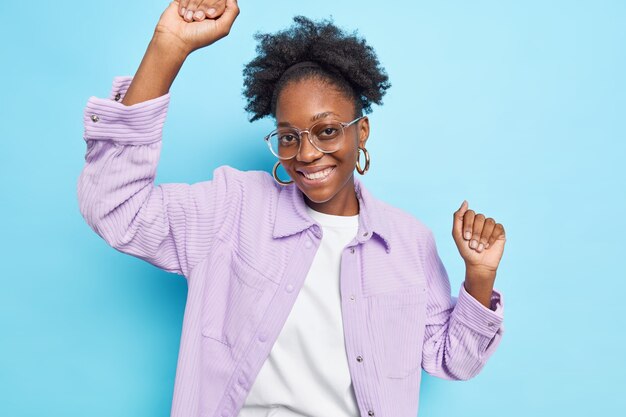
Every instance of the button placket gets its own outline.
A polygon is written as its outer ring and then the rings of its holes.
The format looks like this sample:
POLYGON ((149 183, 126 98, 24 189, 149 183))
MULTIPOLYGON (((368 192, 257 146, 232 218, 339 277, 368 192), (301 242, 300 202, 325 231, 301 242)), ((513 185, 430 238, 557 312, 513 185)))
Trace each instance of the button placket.
POLYGON ((242 373, 241 373, 238 378, 238 381, 239 385, 245 389, 247 388, 247 381, 245 375, 242 373))

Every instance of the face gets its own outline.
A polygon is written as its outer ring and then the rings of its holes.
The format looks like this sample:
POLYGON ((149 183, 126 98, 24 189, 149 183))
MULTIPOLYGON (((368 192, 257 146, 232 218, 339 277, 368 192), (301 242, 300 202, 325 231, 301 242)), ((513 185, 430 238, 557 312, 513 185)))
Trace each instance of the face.
MULTIPOLYGON (((344 129, 344 134, 340 149, 332 153, 323 153, 316 149, 310 142, 306 133, 302 135, 301 145, 298 154, 291 159, 281 161, 282 166, 306 197, 306 203, 315 210, 329 214, 342 215, 353 215, 358 213, 358 203, 354 189, 354 174, 358 153, 358 146, 364 147, 369 134, 369 122, 366 117, 344 129), (329 168, 331 173, 320 179, 307 179, 304 173, 311 173, 329 168)), ((343 122, 349 122, 356 118, 353 102, 341 92, 328 83, 312 78, 308 78, 287 84, 278 96, 276 111, 276 122, 278 126, 289 126, 301 129, 307 129, 319 120, 333 120, 343 122)))

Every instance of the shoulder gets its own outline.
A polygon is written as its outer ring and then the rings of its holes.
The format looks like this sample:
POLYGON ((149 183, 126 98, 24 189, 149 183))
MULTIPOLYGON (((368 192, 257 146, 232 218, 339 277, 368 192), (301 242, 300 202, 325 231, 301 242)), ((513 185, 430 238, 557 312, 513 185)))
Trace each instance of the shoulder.
POLYGON ((430 232, 430 229, 422 220, 412 213, 399 207, 391 205, 391 204, 377 198, 377 203, 378 209, 385 217, 390 226, 403 228, 410 227, 411 231, 430 232))
POLYGON ((214 185, 221 186, 229 193, 235 193, 248 198, 265 198, 275 196, 280 191, 276 183, 268 172, 260 170, 241 170, 228 165, 221 165, 213 170, 213 177, 211 181, 214 185))
POLYGON ((404 209, 392 205, 382 200, 377 200, 378 209, 383 217, 390 234, 391 234, 397 239, 425 242, 432 238, 432 230, 418 217, 412 213, 404 209))
POLYGON ((261 170, 241 170, 229 165, 221 165, 213 170, 213 180, 228 180, 236 182, 244 186, 261 186, 265 188, 270 188, 275 189, 276 187, 272 183, 274 182, 270 174, 261 170))

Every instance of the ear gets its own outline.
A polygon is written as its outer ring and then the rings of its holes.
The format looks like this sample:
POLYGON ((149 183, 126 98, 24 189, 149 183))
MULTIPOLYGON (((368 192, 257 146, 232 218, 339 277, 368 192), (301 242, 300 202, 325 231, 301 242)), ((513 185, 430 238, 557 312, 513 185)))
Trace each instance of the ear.
POLYGON ((359 147, 364 148, 367 140, 369 136, 370 127, 369 126, 369 120, 367 116, 365 116, 365 117, 357 122, 359 135, 359 147))

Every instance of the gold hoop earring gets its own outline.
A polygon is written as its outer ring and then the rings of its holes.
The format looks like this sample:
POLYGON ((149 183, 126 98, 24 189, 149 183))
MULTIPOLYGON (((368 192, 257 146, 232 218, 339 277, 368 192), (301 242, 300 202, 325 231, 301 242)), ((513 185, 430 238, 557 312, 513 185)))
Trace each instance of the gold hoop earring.
POLYGON ((359 147, 357 152, 357 156, 356 167, 359 174, 363 175, 368 171, 370 164, 370 157, 368 151, 363 147, 364 148, 359 147), (366 160, 364 169, 361 168, 360 163, 360 150, 362 150, 365 156, 365 160, 366 160))
POLYGON ((294 182, 293 180, 287 181, 283 181, 277 177, 277 169, 281 162, 280 160, 276 162, 273 168, 272 174, 277 183, 284 186, 288 185, 294 182))

